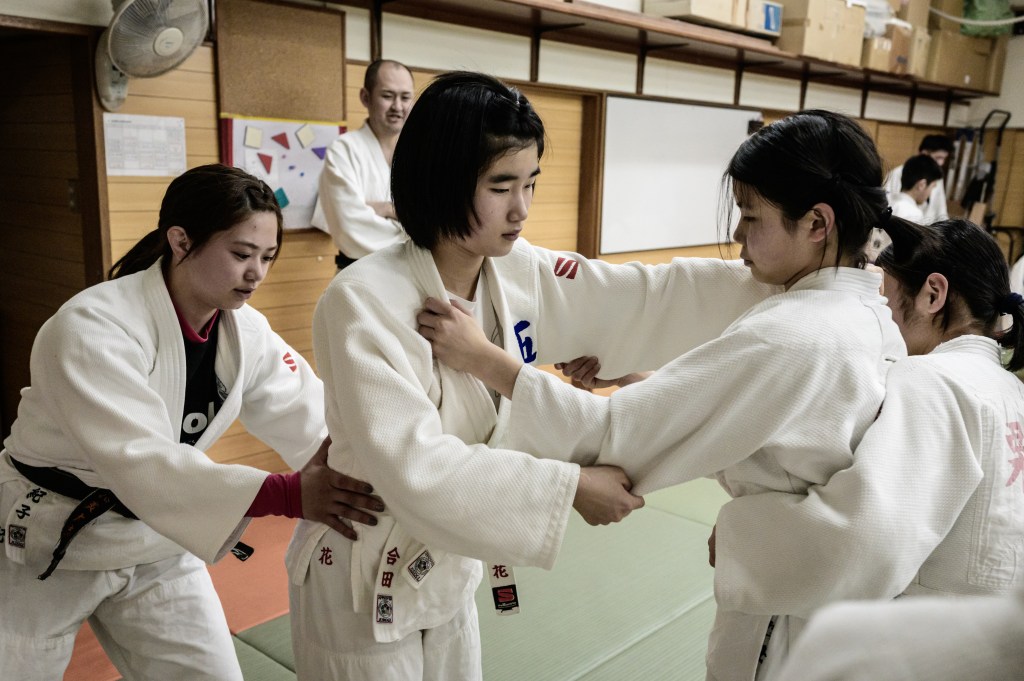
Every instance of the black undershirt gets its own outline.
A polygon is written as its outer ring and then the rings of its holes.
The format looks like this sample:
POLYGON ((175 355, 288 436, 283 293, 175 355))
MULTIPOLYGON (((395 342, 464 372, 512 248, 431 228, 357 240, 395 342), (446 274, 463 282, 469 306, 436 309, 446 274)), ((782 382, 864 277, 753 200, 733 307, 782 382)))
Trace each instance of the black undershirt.
POLYGON ((184 338, 186 361, 186 386, 184 408, 184 415, 181 428, 180 443, 195 445, 223 403, 226 391, 215 374, 219 321, 219 315, 211 326, 206 340, 192 340, 184 338))

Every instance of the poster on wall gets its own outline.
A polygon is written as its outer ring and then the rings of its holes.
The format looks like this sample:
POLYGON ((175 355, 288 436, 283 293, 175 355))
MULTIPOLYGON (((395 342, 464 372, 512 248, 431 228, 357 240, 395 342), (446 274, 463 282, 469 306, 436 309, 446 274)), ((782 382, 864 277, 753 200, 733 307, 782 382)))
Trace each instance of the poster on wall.
POLYGON ((108 176, 177 176, 186 170, 185 118, 111 113, 105 111, 103 118, 106 171, 108 176))
POLYGON ((346 130, 344 122, 333 123, 269 118, 250 118, 221 114, 221 155, 223 163, 241 168, 265 181, 274 191, 282 210, 285 229, 309 228, 317 196, 317 185, 327 146, 346 130))

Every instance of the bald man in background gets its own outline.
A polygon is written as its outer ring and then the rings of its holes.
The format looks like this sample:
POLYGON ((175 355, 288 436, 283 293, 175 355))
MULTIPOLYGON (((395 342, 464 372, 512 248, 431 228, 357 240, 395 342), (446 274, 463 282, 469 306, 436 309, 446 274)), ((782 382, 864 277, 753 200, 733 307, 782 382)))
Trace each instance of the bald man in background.
POLYGON ((339 251, 336 261, 339 270, 365 255, 406 239, 406 235, 395 215, 390 193, 390 168, 395 145, 413 103, 414 83, 410 70, 401 63, 390 60, 378 60, 368 65, 360 93, 360 101, 369 113, 362 128, 341 135, 327 148, 319 183, 318 197, 311 224, 330 234, 339 251))

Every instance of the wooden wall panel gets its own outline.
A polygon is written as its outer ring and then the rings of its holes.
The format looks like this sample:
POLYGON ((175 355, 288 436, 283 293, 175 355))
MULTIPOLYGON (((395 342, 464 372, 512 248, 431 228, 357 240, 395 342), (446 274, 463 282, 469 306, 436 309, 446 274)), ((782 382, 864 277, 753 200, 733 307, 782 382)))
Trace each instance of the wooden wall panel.
MULTIPOLYGON (((118 113, 180 117, 185 119, 186 135, 187 165, 193 167, 218 161, 219 153, 217 130, 218 124, 213 53, 213 47, 202 45, 180 66, 171 72, 150 79, 132 79, 129 84, 129 95, 118 113)), ((111 258, 115 262, 140 238, 156 227, 160 203, 172 177, 108 176, 107 186, 110 226, 111 258)))
MULTIPOLYGON (((179 68, 155 78, 130 80, 129 95, 118 113, 181 117, 185 119, 187 164, 189 168, 219 161, 218 120, 214 50, 209 44, 200 47, 179 68)), ((140 239, 157 225, 160 203, 172 177, 109 176, 107 184, 109 214, 111 259, 115 261, 140 239)), ((247 433, 241 424, 235 424, 226 436, 216 443, 208 453, 213 460, 251 465, 269 470, 280 471, 286 468, 279 456, 264 444, 247 433)), ((292 235, 287 233, 281 256, 263 286, 272 287, 275 273, 288 255, 292 235)), ((300 340, 308 344, 304 334, 300 334, 300 340)))
POLYGON ((5 93, 0 111, 0 155, 6 162, 0 170, 0 286, 0 383, 0 426, 5 437, 15 416, 21 388, 30 384, 29 363, 30 348, 39 328, 67 299, 86 286, 82 215, 70 201, 79 184, 79 152, 75 126, 76 94, 72 79, 72 68, 80 38, 24 34, 0 39, 0 61, 17 67, 0 70, 0 92, 5 93))

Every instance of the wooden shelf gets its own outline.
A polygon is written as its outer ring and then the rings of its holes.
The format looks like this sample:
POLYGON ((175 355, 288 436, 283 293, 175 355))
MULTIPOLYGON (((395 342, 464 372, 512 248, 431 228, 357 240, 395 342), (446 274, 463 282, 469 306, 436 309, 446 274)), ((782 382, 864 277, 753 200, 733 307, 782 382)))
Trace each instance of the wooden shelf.
POLYGON ((583 1, 537 0, 326 0, 333 3, 359 6, 371 11, 371 24, 378 22, 382 12, 526 36, 533 40, 531 79, 536 80, 540 40, 550 40, 638 55, 638 81, 642 81, 643 63, 648 56, 731 70, 741 79, 744 72, 756 73, 800 80, 805 91, 807 83, 818 82, 870 92, 880 92, 941 101, 950 104, 997 93, 930 82, 912 77, 839 64, 778 50, 769 40, 708 26, 621 10, 583 1))

